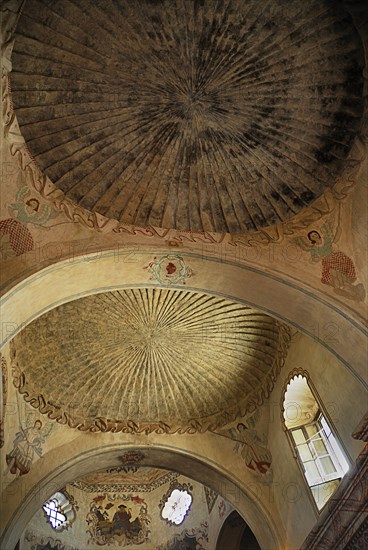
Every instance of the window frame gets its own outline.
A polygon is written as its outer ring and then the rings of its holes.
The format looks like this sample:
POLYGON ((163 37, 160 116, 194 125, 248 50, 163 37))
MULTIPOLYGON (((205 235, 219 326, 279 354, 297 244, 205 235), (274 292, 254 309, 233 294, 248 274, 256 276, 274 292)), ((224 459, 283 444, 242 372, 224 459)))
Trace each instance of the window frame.
POLYGON ((48 525, 50 526, 53 531, 59 532, 69 528, 76 518, 76 512, 73 504, 74 500, 73 498, 69 499, 68 496, 61 491, 59 491, 50 496, 50 497, 42 506, 43 512, 48 525), (59 526, 54 526, 50 518, 52 514, 49 514, 46 509, 49 507, 50 503, 55 503, 56 506, 55 511, 55 517, 58 513, 65 518, 63 522, 59 526))
POLYGON ((54 530, 58 531, 62 530, 67 522, 67 517, 63 512, 59 502, 57 498, 50 498, 42 507, 47 517, 48 522, 54 530), (52 520, 56 521, 58 520, 60 521, 59 525, 54 525, 52 520), (58 516, 61 516, 62 520, 59 519, 58 516), (54 503, 54 507, 50 506, 54 503))
POLYGON ((162 497, 159 504, 160 512, 160 519, 169 525, 173 527, 178 527, 182 525, 187 518, 193 504, 194 499, 193 490, 193 486, 188 483, 181 483, 176 480, 176 481, 171 482, 169 487, 165 494, 162 497), (169 500, 172 496, 173 492, 176 490, 189 496, 191 500, 184 514, 181 522, 177 523, 168 518, 163 516, 163 512, 169 500))
POLYGON ((285 382, 281 398, 281 415, 282 425, 285 432, 293 455, 297 463, 299 469, 302 475, 303 481, 307 489, 307 494, 317 516, 321 514, 332 496, 340 484, 343 478, 347 474, 353 463, 353 461, 338 433, 335 426, 318 393, 307 371, 302 369, 294 369, 288 376, 285 382), (334 478, 326 481, 322 481, 320 484, 310 485, 307 478, 304 466, 297 449, 297 446, 291 432, 306 426, 310 426, 317 422, 322 417, 330 431, 329 435, 332 434, 340 452, 348 467, 348 468, 343 476, 334 478), (285 422, 284 411, 285 397, 289 383, 298 376, 301 376, 305 379, 310 391, 318 406, 318 410, 314 418, 310 423, 298 426, 288 428, 285 422), (324 487, 334 481, 338 481, 337 485, 320 508, 317 502, 313 493, 313 489, 319 487, 324 487))

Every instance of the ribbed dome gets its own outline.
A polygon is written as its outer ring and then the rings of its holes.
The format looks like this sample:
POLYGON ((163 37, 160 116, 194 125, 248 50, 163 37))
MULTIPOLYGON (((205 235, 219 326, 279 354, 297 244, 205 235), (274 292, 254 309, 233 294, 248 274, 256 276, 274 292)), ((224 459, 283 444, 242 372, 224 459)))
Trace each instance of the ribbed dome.
POLYGON ((52 181, 71 199, 85 208, 126 223, 181 229, 238 232, 258 229, 292 217, 322 194, 323 190, 333 184, 360 128, 363 110, 362 47, 350 17, 336 0, 261 1, 257 0, 206 1, 90 0, 48 2, 39 0, 27 0, 18 26, 13 57, 12 87, 14 104, 22 132, 33 156, 52 181))
POLYGON ((42 412, 52 411, 52 415, 82 428, 125 430, 134 424, 138 429, 160 424, 165 425, 172 430, 189 428, 202 429, 223 424, 256 407, 269 394, 286 352, 288 339, 286 329, 263 313, 217 297, 185 291, 148 288, 119 291, 90 296, 63 305, 47 313, 30 324, 14 340, 13 349, 16 353, 16 384, 34 406, 39 406, 42 412))

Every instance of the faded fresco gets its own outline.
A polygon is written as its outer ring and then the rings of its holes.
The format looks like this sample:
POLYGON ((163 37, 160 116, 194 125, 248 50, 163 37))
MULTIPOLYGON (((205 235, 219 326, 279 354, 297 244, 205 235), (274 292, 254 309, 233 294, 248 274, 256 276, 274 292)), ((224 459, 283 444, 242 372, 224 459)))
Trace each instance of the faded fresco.
POLYGON ((149 528, 151 520, 148 514, 148 508, 144 499, 136 495, 129 495, 103 494, 95 497, 90 504, 90 508, 86 519, 88 527, 89 542, 99 546, 116 544, 122 546, 138 545, 149 542, 150 538, 150 530, 149 528))
POLYGON ((16 433, 15 439, 13 441, 13 448, 6 455, 6 462, 11 473, 20 477, 29 472, 34 461, 38 458, 42 456, 42 447, 53 426, 49 421, 44 425, 42 421, 38 419, 34 421, 34 414, 29 414, 24 425, 20 425, 20 431, 16 433))
POLYGON ((150 274, 150 280, 156 281, 160 284, 186 284, 186 281, 193 276, 193 271, 186 263, 183 257, 177 254, 168 254, 160 258, 156 257, 146 266, 144 268, 150 274))
POLYGON ((16 193, 15 202, 9 205, 8 210, 11 217, 15 218, 20 222, 24 224, 32 224, 43 228, 49 221, 57 217, 60 213, 55 210, 48 204, 41 204, 38 198, 33 195, 30 189, 27 185, 22 185, 16 193))
POLYGON ((208 548, 207 544, 208 542, 208 522, 203 522, 205 523, 201 523, 200 527, 192 529, 184 529, 180 534, 174 535, 172 539, 166 544, 159 545, 156 550, 207 550, 208 548))
POLYGON ((238 423, 235 429, 233 427, 229 432, 234 440, 237 441, 234 447, 234 451, 238 453, 242 457, 247 468, 258 475, 264 476, 270 473, 272 461, 272 456, 270 450, 265 446, 265 442, 261 440, 257 433, 249 424, 249 422, 238 423))
POLYGON ((0 260, 8 260, 33 250, 34 242, 32 235, 25 225, 14 219, 10 218, 6 219, 0 220, 0 260))
POLYGON ((223 520, 226 510, 226 505, 224 500, 222 498, 218 506, 218 511, 219 519, 223 520))
POLYGON ((272 477, 272 456, 270 451, 267 446, 267 438, 265 433, 262 433, 258 424, 260 420, 260 411, 258 411, 236 423, 231 424, 220 432, 215 432, 224 437, 230 439, 235 442, 233 451, 241 456, 247 469, 259 477, 264 481, 271 481, 272 477))
POLYGON ((24 540, 26 544, 28 544, 27 548, 31 550, 82 550, 76 546, 67 545, 60 540, 55 538, 51 536, 41 536, 35 533, 28 529, 25 533, 24 540))
POLYGON ((301 249, 310 254, 312 263, 321 263, 321 283, 332 287, 335 293, 350 300, 359 301, 364 301, 366 293, 363 284, 357 282, 358 277, 355 265, 352 259, 342 251, 339 248, 337 244, 341 235, 341 227, 339 223, 335 223, 335 219, 330 219, 322 226, 320 230, 312 229, 304 236, 294 238, 294 241, 301 249))
POLYGON ((205 486, 204 487, 204 491, 208 510, 209 514, 211 513, 218 497, 218 493, 215 491, 205 486))

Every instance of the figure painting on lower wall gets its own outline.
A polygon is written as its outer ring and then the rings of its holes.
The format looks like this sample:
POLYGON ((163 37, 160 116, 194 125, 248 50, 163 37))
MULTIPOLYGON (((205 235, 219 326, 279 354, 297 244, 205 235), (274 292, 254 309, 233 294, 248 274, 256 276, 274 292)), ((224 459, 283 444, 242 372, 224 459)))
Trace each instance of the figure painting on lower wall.
POLYGON ((179 534, 174 535, 172 539, 166 544, 160 545, 157 548, 157 550, 207 550, 208 536, 208 525, 206 521, 199 526, 201 527, 194 529, 185 529, 179 534))
POLYGON ((25 533, 24 541, 30 544, 26 546, 32 550, 78 550, 78 548, 74 546, 70 546, 63 543, 58 539, 54 539, 53 537, 42 536, 38 535, 31 531, 27 529, 25 533))
POLYGON ((105 545, 117 544, 122 546, 137 545, 149 542, 150 538, 150 532, 149 528, 150 522, 146 501, 136 495, 118 495, 104 494, 96 496, 92 501, 86 520, 89 527, 87 532, 90 536, 90 542, 100 546, 105 545))

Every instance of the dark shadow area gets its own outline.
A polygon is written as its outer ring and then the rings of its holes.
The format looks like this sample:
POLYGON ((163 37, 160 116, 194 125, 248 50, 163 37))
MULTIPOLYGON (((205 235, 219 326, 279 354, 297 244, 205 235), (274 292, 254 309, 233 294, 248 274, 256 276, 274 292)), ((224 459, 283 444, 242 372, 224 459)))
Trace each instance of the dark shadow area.
POLYGON ((233 511, 226 519, 221 529, 216 546, 216 550, 261 550, 261 549, 253 533, 238 512, 233 511))

